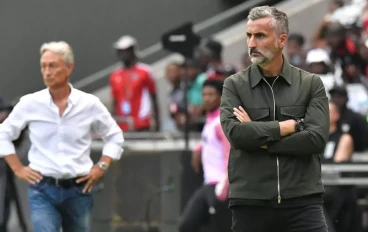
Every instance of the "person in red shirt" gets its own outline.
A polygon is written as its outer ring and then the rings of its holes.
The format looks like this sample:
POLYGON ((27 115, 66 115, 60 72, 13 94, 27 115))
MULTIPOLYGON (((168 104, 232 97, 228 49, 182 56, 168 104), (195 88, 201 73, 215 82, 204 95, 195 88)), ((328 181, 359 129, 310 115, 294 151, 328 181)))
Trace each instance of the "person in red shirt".
POLYGON ((155 121, 154 128, 157 132, 160 127, 158 111, 159 112, 156 94, 156 86, 149 67, 148 65, 139 62, 136 54, 137 40, 130 36, 122 36, 114 45, 114 47, 117 51, 117 55, 122 62, 123 66, 112 73, 110 77, 110 81, 111 93, 114 100, 114 113, 117 117, 118 124, 123 131, 143 131, 150 130, 152 126, 151 121, 154 116, 155 121), (154 115, 152 115, 152 111, 153 109, 154 115))

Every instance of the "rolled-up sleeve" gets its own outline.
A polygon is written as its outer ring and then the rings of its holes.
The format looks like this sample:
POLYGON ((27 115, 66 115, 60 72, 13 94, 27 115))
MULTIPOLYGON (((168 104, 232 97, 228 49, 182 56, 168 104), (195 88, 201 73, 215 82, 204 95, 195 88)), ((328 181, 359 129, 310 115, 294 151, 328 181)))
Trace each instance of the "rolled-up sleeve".
POLYGON ((101 136, 105 144, 104 144, 102 152, 103 155, 110 157, 114 160, 118 160, 121 158, 123 151, 123 144, 124 140, 122 131, 107 109, 98 98, 94 107, 94 123, 93 127, 96 132, 101 136))
POLYGON ((5 157, 3 156, 11 155, 16 153, 13 141, 17 139, 20 135, 22 131, 27 125, 28 121, 27 120, 27 105, 26 98, 22 97, 19 102, 14 108, 7 118, 0 126, 0 157, 5 157))

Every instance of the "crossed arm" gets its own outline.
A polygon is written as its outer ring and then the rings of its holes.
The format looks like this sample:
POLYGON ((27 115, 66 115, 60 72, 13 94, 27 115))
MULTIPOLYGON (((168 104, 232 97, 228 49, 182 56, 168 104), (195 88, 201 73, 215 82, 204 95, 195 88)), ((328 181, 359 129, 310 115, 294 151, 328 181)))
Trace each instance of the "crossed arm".
POLYGON ((305 124, 305 130, 295 134, 295 120, 287 120, 282 122, 274 121, 264 122, 252 121, 246 111, 241 107, 242 103, 237 93, 233 80, 230 78, 225 80, 223 91, 221 106, 221 121, 222 127, 233 148, 236 149, 242 149, 250 151, 261 147, 268 148, 269 153, 281 153, 287 155, 298 155, 318 153, 323 150, 328 137, 329 129, 329 125, 328 102, 322 82, 316 75, 312 81, 312 92, 311 97, 304 120, 305 124))

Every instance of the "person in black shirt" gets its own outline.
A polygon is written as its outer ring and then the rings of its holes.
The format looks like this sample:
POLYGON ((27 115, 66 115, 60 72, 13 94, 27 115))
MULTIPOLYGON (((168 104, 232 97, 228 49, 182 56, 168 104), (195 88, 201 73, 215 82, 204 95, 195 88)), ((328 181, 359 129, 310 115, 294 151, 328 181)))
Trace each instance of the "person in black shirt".
MULTIPOLYGON (((359 220, 358 220, 357 195, 357 189, 353 186, 325 186, 324 203, 326 217, 331 231, 342 232, 351 232, 358 231, 359 220)), ((329 105, 330 119, 330 134, 323 154, 322 161, 324 163, 343 163, 350 162, 354 147, 353 139, 351 135, 342 131, 341 126, 339 123, 340 115, 339 109, 336 103, 330 101, 329 105)))
POLYGON ((354 152, 360 152, 365 151, 368 147, 367 136, 368 138, 368 124, 363 116, 359 113, 355 112, 348 108, 347 103, 349 99, 347 89, 343 86, 336 86, 329 91, 332 101, 336 104, 339 109, 341 115, 339 121, 342 131, 348 133, 352 136, 354 144, 354 152))

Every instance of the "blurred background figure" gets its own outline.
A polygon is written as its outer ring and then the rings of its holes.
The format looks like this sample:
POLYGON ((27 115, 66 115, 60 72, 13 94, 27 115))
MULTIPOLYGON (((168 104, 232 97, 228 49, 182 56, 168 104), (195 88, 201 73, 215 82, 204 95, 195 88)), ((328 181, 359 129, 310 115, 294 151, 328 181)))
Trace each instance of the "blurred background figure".
POLYGON ((220 106, 222 91, 223 81, 219 80, 211 79, 204 82, 202 91, 203 99, 203 107, 206 112, 206 122, 202 132, 202 137, 201 142, 194 150, 192 154, 192 167, 198 174, 203 168, 204 181, 203 185, 195 191, 186 205, 180 220, 179 227, 179 232, 197 232, 205 224, 209 224, 212 231, 224 232, 230 230, 231 222, 231 216, 230 211, 227 206, 228 184, 227 166, 230 149, 230 145, 221 127, 220 120, 220 106))
MULTIPOLYGON (((359 210, 356 203, 358 194, 357 189, 354 185, 347 185, 345 186, 325 186, 324 203, 327 218, 330 230, 338 232, 360 231, 360 219, 359 210)), ((340 122, 340 114, 338 105, 333 102, 329 102, 330 124, 330 134, 323 156, 323 163, 350 163, 354 148, 354 144, 352 136, 348 133, 342 130, 340 122)))
POLYGON ((306 70, 307 70, 312 73, 318 74, 322 80, 327 93, 328 95, 328 91, 332 89, 335 85, 342 85, 343 83, 342 79, 338 77, 335 77, 331 69, 331 63, 329 55, 327 51, 323 49, 319 48, 311 50, 307 53, 306 60, 306 70))
POLYGON ((305 69, 305 62, 306 56, 304 48, 305 43, 305 39, 303 35, 295 33, 289 35, 288 44, 287 42, 286 52, 289 62, 296 67, 300 68, 305 69))
POLYGON ((329 91, 331 99, 334 103, 338 109, 339 115, 338 123, 341 127, 342 132, 348 133, 352 136, 354 143, 354 151, 359 152, 363 151, 367 149, 368 127, 367 121, 365 119, 362 115, 358 113, 353 111, 349 108, 347 104, 349 100, 347 89, 343 86, 336 86, 329 91))
POLYGON ((122 67, 113 72, 110 77, 110 82, 111 94, 113 98, 114 108, 114 113, 118 118, 120 128, 124 131, 149 131, 153 126, 153 130, 157 131, 160 129, 159 112, 158 104, 156 96, 156 85, 149 66, 139 62, 136 51, 138 45, 136 39, 127 35, 122 37, 113 44, 118 57, 122 63, 122 67), (151 124, 152 119, 156 119, 154 125, 151 124))

